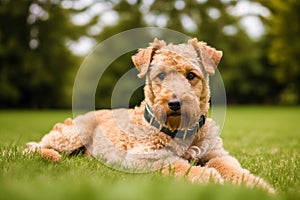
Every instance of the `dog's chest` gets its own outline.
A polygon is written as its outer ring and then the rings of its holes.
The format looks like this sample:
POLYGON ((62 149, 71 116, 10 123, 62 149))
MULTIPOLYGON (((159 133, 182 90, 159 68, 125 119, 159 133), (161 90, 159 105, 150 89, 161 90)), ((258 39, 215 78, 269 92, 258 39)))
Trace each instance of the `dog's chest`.
POLYGON ((132 110, 128 109, 119 109, 110 111, 107 110, 103 112, 98 111, 97 115, 99 123, 96 133, 95 137, 99 136, 104 137, 113 145, 118 148, 124 151, 134 151, 142 153, 157 150, 169 145, 171 138, 163 133, 159 133, 156 128, 142 125, 135 121, 134 116, 132 116, 132 110))

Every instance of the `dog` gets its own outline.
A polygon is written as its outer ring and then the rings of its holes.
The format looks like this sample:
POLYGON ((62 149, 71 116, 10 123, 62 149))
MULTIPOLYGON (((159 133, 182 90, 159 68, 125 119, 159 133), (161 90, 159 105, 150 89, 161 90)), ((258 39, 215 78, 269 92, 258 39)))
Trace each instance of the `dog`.
POLYGON ((177 177, 185 177, 192 182, 206 183, 212 180, 217 183, 224 183, 224 181, 231 181, 237 184, 245 183, 249 187, 259 187, 271 193, 276 192, 268 183, 241 167, 240 163, 223 148, 222 140, 219 136, 219 128, 213 120, 205 117, 209 110, 210 91, 209 86, 209 75, 213 75, 222 57, 222 52, 195 38, 184 44, 167 44, 161 40, 155 39, 147 48, 141 49, 131 58, 138 71, 138 78, 145 77, 146 83, 144 87, 145 98, 140 105, 132 109, 120 109, 92 111, 72 119, 68 118, 62 123, 55 124, 52 130, 42 138, 40 142, 27 142, 27 151, 32 152, 39 152, 42 157, 47 158, 55 162, 61 159, 61 152, 69 154, 83 147, 89 155, 101 160, 106 164, 117 169, 135 172, 142 172, 154 170, 159 170, 164 174, 171 174, 177 177))

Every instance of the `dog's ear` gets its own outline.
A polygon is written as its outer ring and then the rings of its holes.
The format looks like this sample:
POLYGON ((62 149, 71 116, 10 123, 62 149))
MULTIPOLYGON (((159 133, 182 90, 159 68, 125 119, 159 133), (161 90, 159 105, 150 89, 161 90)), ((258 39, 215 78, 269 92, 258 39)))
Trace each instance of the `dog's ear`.
POLYGON ((152 56, 154 52, 154 49, 152 48, 148 48, 146 49, 139 49, 138 53, 136 55, 132 56, 132 60, 134 64, 139 72, 138 76, 139 78, 143 78, 147 72, 152 59, 152 56))
POLYGON ((162 40, 158 40, 156 37, 153 42, 154 43, 150 43, 150 45, 148 48, 144 49, 139 49, 138 53, 136 55, 132 56, 132 60, 139 72, 138 76, 139 78, 143 78, 147 73, 149 68, 149 66, 152 60, 153 54, 154 56, 155 51, 166 45, 166 43, 162 40))
POLYGON ((217 50, 214 48, 207 45, 207 43, 203 42, 198 42, 197 38, 195 38, 190 40, 189 39, 188 43, 193 46, 197 53, 206 71, 209 75, 213 75, 215 73, 215 69, 219 63, 222 57, 223 53, 222 51, 217 50))
POLYGON ((158 40, 156 37, 152 43, 150 43, 150 47, 151 47, 156 50, 157 50, 165 46, 166 46, 166 42, 163 40, 158 40))

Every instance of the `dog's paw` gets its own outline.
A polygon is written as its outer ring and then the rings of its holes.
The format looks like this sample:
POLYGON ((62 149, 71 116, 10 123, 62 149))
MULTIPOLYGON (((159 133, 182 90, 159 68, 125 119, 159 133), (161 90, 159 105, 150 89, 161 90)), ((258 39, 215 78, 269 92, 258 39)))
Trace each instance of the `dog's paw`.
POLYGON ((40 151, 41 156, 46 159, 53 161, 51 162, 56 162, 60 160, 61 158, 61 156, 58 152, 53 149, 45 149, 43 147, 40 151))
POLYGON ((244 173, 240 178, 233 181, 233 183, 240 185, 241 183, 245 183, 246 186, 251 188, 255 187, 260 188, 267 191, 271 194, 275 194, 276 192, 274 188, 272 187, 265 181, 261 178, 250 173, 244 173))
POLYGON ((56 151, 53 149, 42 148, 40 144, 36 142, 29 142, 25 145, 27 145, 27 147, 23 152, 23 154, 27 154, 34 153, 38 152, 43 158, 51 160, 52 162, 56 162, 60 160, 61 159, 61 155, 56 151))
POLYGON ((224 182, 224 180, 218 172, 213 168, 203 167, 195 166, 191 168, 188 174, 188 178, 191 182, 196 183, 208 183, 212 181, 215 183, 223 184, 224 182))
POLYGON ((40 143, 34 142, 30 142, 26 143, 27 148, 24 150, 24 152, 25 154, 34 153, 39 151, 41 147, 39 144, 40 143))

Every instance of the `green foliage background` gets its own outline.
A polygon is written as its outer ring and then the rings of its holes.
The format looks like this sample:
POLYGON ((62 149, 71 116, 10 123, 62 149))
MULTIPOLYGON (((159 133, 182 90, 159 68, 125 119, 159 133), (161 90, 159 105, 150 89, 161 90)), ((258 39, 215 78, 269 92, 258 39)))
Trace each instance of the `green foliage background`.
MULTIPOLYGON (((279 1, 249 0, 248 2, 264 6, 268 11, 270 15, 250 14, 261 19, 265 27, 265 32, 260 38, 251 38, 240 23, 244 16, 240 16, 228 11, 240 2, 238 1, 211 0, 207 1, 190 0, 186 1, 158 1, 125 0, 111 1, 92 1, 91 5, 75 6, 77 1, 55 0, 0 0, 0 108, 36 108, 71 107, 72 88, 75 76, 83 57, 74 55, 70 49, 71 44, 83 37, 89 37, 98 43, 120 32, 135 28, 149 26, 169 28, 203 40, 223 51, 224 55, 219 67, 226 89, 228 103, 296 104, 300 103, 300 59, 299 55, 300 49, 299 42, 300 26, 299 16, 300 2, 296 0, 279 1), (79 25, 73 22, 74 16, 82 15, 89 13, 89 20, 79 25), (113 13, 117 20, 110 24, 105 23, 105 17, 106 13, 113 13), (96 5, 102 5, 106 9, 101 9, 95 14, 90 14, 90 9, 96 5)), ((130 52, 115 61, 105 73, 105 77, 101 78, 96 96, 97 108, 109 108, 111 92, 119 77, 133 67, 130 57, 135 52, 130 52)), ((137 104, 143 97, 141 88, 132 99, 131 106, 137 104)))

